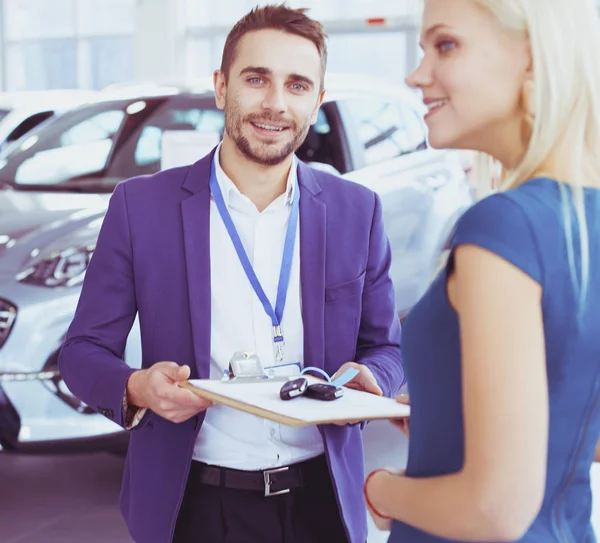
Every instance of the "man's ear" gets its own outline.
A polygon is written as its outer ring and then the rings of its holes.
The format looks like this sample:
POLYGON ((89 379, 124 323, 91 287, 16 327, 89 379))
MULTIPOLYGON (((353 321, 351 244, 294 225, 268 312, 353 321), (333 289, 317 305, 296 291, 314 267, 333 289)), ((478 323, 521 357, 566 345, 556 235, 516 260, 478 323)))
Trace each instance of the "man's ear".
POLYGON ((227 85, 225 74, 220 70, 216 70, 213 75, 213 81, 215 93, 215 99, 218 110, 224 110, 225 106, 227 85))
POLYGON ((322 90, 319 95, 319 99, 318 100, 317 105, 313 113, 311 120, 311 125, 315 124, 317 120, 319 111, 322 104, 323 103, 326 91, 322 90))

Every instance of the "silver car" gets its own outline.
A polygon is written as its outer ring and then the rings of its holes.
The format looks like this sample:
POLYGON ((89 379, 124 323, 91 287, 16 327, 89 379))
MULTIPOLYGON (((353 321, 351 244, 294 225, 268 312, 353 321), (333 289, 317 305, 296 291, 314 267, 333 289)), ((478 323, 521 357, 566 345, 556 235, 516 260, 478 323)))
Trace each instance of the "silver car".
MULTIPOLYGON (((57 356, 73 314, 111 192, 122 179, 157 172, 165 163, 164 150, 165 133, 195 132, 191 135, 215 142, 223 131, 223 113, 216 109, 213 92, 208 88, 154 87, 125 89, 69 112, 20 141, 18 146, 0 157, 0 287, 0 445, 7 449, 46 449, 54 447, 110 446, 125 435, 113 422, 95 412, 72 395, 57 372, 57 356)), ((394 261, 392 272, 400 318, 404 316, 426 289, 438 265, 439 257, 458 217, 474 200, 459 154, 429 148, 422 116, 423 106, 415 95, 405 88, 340 76, 328 78, 326 102, 298 155, 304 161, 370 187, 381 195, 394 261)), ((140 346, 138 326, 133 327, 124 358, 133 367, 140 367, 140 346)))
POLYGON ((0 93, 0 150, 3 150, 16 142, 25 135, 39 125, 91 100, 99 94, 95 91, 71 89, 63 90, 25 91, 0 93))

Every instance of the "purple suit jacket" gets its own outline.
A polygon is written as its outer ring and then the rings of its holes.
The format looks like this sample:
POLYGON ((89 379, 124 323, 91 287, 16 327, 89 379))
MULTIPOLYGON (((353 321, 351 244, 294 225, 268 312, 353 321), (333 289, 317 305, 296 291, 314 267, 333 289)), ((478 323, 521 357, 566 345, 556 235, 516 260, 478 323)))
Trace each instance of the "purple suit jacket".
MULTIPOLYGON (((77 310, 60 355, 59 367, 67 385, 82 401, 124 427, 123 399, 129 375, 134 371, 122 360, 127 337, 137 313, 141 329, 142 364, 145 369, 158 361, 175 361, 192 367, 191 378, 209 378, 211 326, 209 224, 209 175, 213 153, 195 164, 125 181, 117 186, 111 200, 84 283, 77 310)), ((387 397, 398 391, 404 379, 400 351, 400 325, 396 313, 393 288, 389 275, 390 247, 384 232, 380 200, 370 189, 309 168, 300 162, 298 174, 300 190, 301 274, 305 364, 320 367, 332 375, 343 363, 353 360, 368 365, 387 397)), ((131 434, 121 493, 121 510, 134 540, 141 543, 165 543, 171 541, 191 462, 194 443, 203 420, 203 414, 177 425, 149 412, 131 434)), ((353 543, 365 543, 367 536, 366 512, 362 494, 364 475, 360 426, 320 426, 326 447, 327 457, 349 539, 353 543)))

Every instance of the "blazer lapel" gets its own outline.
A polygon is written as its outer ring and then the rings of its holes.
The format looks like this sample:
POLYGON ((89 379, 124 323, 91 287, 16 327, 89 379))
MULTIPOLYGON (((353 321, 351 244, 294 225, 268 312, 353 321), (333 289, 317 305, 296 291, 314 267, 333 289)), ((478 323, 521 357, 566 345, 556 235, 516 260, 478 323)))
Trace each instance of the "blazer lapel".
POLYGON ((300 200, 300 269, 302 312, 304 327, 304 365, 324 368, 325 337, 324 332, 325 274, 326 236, 326 204, 316 196, 322 191, 320 186, 312 171, 305 164, 299 163, 298 174, 301 195, 300 200))
POLYGON ((189 197, 183 200, 181 206, 182 212, 184 243, 192 334, 194 347, 195 365, 192 369, 192 378, 209 378, 210 374, 211 326, 211 284, 210 261, 210 192, 209 188, 210 168, 214 152, 192 166, 182 187, 193 194, 189 197))

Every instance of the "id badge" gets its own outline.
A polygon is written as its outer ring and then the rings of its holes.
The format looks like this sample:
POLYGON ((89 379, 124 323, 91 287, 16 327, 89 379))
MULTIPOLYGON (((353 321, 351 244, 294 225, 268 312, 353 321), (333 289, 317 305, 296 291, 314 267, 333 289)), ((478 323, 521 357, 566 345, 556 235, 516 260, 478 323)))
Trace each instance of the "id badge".
POLYGON ((278 375, 270 371, 268 373, 264 367, 260 359, 256 354, 248 351, 235 352, 230 360, 229 365, 229 369, 225 371, 222 380, 228 383, 242 383, 261 382, 267 380, 280 381, 284 381, 288 380, 288 375, 278 375))

